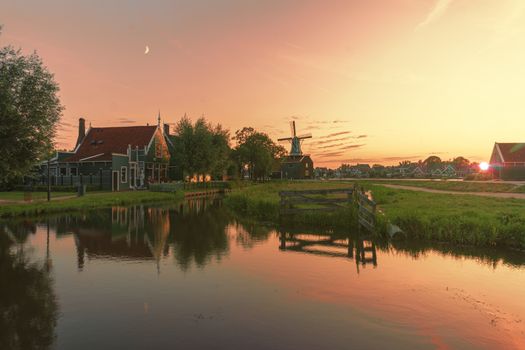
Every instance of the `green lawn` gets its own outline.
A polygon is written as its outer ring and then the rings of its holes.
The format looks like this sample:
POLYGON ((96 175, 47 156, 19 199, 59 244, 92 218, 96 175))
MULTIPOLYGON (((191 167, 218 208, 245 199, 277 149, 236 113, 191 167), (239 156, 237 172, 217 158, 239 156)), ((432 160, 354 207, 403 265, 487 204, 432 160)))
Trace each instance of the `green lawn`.
MULTIPOLYGON (((279 215, 280 203, 279 191, 318 189, 352 188, 354 183, 348 182, 344 183, 323 181, 301 182, 274 181, 235 189, 225 197, 225 204, 235 211, 249 217, 264 221, 279 222, 281 217, 279 215)), ((287 224, 311 225, 312 227, 327 228, 331 227, 346 228, 356 223, 353 217, 354 213, 350 209, 346 210, 334 212, 328 212, 300 214, 295 215, 287 219, 287 224)), ((305 208, 312 207, 316 205, 309 204, 299 206, 305 208)))
POLYGON ((119 205, 129 205, 137 203, 154 202, 178 201, 183 199, 183 192, 174 193, 170 193, 143 191, 130 191, 128 192, 110 192, 88 193, 86 196, 49 202, 45 201, 29 203, 13 204, 8 204, 0 205, 0 217, 27 216, 39 215, 40 214, 61 212, 108 207, 119 205))
POLYGON ((369 183, 366 187, 371 190, 380 210, 385 214, 385 218, 402 229, 406 238, 426 239, 464 244, 485 245, 501 245, 525 249, 525 200, 484 197, 468 195, 460 195, 429 193, 387 188, 369 183))
MULTIPOLYGON (((371 191, 380 211, 383 215, 379 217, 380 228, 385 235, 388 222, 398 225, 404 232, 397 237, 411 240, 430 240, 460 244, 467 244, 483 246, 505 246, 525 249, 525 200, 420 192, 389 188, 367 181, 359 183, 371 191)), ((244 215, 266 221, 279 222, 279 200, 278 191, 283 190, 320 189, 327 188, 352 188, 352 182, 320 182, 272 182, 234 190, 224 201, 228 206, 244 215)), ((302 223, 309 224, 313 227, 340 226, 347 223, 351 216, 330 217, 330 213, 316 213, 298 219, 302 223)))
MULTIPOLYGON (((25 201, 25 192, 17 191, 11 191, 9 192, 0 192, 0 200, 17 201, 25 201)), ((47 199, 47 192, 29 192, 33 200, 43 200, 47 199)), ((52 192, 52 198, 55 198, 69 196, 74 196, 77 194, 73 192, 52 192)))

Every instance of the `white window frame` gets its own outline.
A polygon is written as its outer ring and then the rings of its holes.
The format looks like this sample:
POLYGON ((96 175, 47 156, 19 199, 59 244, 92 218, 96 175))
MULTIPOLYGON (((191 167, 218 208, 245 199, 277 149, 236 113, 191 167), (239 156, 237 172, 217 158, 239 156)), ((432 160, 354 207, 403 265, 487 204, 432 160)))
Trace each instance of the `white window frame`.
POLYGON ((128 166, 121 166, 120 171, 120 182, 123 183, 127 183, 128 178, 127 167, 128 166), (122 175, 124 175, 124 179, 123 180, 122 175))

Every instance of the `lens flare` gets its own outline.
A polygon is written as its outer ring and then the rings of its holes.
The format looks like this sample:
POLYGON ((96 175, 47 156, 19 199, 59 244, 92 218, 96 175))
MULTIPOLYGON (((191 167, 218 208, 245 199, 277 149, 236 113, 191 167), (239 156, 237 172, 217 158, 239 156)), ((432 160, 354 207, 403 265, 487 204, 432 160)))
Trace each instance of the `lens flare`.
POLYGON ((483 171, 487 171, 489 168, 489 164, 486 162, 481 162, 479 165, 480 170, 483 171))

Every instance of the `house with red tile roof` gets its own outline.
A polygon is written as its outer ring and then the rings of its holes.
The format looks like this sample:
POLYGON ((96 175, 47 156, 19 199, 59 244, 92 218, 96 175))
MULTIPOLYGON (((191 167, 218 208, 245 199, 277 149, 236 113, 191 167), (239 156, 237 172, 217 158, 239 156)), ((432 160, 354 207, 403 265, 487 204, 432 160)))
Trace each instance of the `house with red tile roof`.
POLYGON ((102 188, 115 191, 134 189, 145 187, 149 183, 166 181, 168 177, 168 168, 170 156, 164 131, 160 125, 160 115, 159 122, 156 126, 91 127, 85 132, 85 119, 79 118, 79 132, 75 149, 71 152, 59 152, 51 161, 50 170, 55 179, 56 184, 64 184, 64 178, 67 185, 88 184, 95 175, 102 188))
POLYGON ((490 168, 495 178, 506 180, 525 180, 525 143, 495 143, 490 160, 490 168))

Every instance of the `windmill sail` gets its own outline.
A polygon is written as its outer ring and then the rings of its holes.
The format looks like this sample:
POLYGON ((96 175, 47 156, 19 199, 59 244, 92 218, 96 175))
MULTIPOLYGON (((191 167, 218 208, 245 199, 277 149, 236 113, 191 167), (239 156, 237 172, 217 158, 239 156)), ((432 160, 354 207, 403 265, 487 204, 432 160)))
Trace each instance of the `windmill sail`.
POLYGON ((289 154, 292 156, 300 156, 303 154, 301 148, 301 144, 302 140, 307 139, 312 137, 311 133, 300 135, 302 136, 297 136, 296 129, 295 121, 291 121, 290 123, 291 133, 291 137, 283 138, 278 139, 278 141, 290 141, 291 143, 291 149, 289 154))

